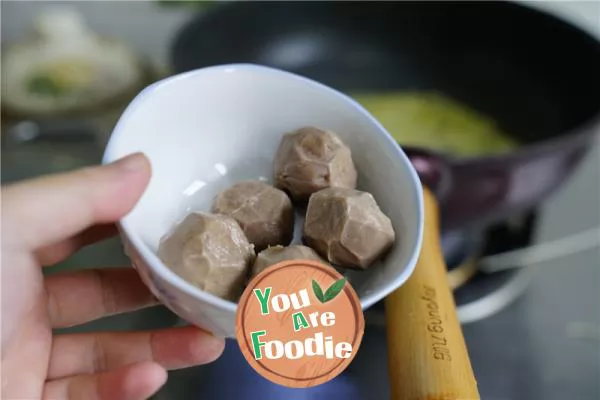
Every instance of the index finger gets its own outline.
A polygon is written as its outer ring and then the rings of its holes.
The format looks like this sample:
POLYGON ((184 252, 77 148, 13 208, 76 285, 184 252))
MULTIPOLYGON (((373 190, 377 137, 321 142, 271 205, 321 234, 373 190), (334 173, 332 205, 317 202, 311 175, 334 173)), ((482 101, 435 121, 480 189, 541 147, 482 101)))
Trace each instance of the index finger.
POLYGON ((125 216, 135 205, 143 193, 150 179, 151 171, 149 161, 139 152, 107 165, 81 169, 76 171, 44 177, 8 186, 2 190, 2 212, 4 233, 2 241, 8 240, 12 246, 23 247, 30 251, 59 242, 76 234, 93 225, 114 222, 125 216))

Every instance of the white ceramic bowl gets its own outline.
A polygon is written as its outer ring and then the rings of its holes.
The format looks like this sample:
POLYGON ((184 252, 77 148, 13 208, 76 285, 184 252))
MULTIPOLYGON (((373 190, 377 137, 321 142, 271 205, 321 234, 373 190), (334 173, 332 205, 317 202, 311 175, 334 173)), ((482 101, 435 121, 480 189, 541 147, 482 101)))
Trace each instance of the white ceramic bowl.
POLYGON ((244 178, 271 181, 273 156, 283 133, 305 126, 314 126, 335 131, 350 148, 359 174, 358 189, 372 193, 382 209, 391 219, 397 234, 397 243, 386 259, 365 272, 355 272, 348 278, 360 297, 364 309, 380 300, 407 280, 413 270, 421 243, 423 224, 423 203, 420 181, 406 155, 381 125, 362 107, 346 95, 311 80, 278 70, 260 66, 243 64, 210 67, 174 76, 155 83, 140 93, 124 112, 109 141, 103 161, 107 163, 137 151, 144 152, 152 164, 153 174, 149 186, 138 204, 120 223, 125 249, 144 282, 160 301, 185 320, 220 336, 235 337, 235 320, 236 304, 216 297, 193 286, 168 269, 155 255, 160 238, 191 210, 209 211, 215 193, 244 178))

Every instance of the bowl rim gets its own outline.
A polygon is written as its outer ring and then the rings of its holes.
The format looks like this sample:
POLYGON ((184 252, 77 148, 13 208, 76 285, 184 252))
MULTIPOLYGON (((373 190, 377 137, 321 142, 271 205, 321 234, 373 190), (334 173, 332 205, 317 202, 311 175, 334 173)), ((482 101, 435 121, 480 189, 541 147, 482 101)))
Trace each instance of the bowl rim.
MULTIPOLYGON (((219 71, 230 73, 241 71, 274 74, 312 86, 335 96, 352 105, 356 112, 364 115, 370 123, 376 127, 376 133, 394 149, 395 155, 407 165, 415 203, 417 207, 417 224, 415 245, 412 249, 405 268, 400 274, 390 281, 381 289, 364 296, 358 296, 363 310, 381 300, 404 283, 413 274, 422 245, 424 225, 424 206, 421 183, 417 173, 409 159, 400 146, 380 123, 359 103, 347 95, 331 87, 306 77, 294 73, 279 69, 251 63, 234 63, 209 66, 178 74, 162 79, 146 87, 131 101, 120 117, 110 136, 106 146, 102 160, 102 164, 107 164, 117 160, 115 156, 115 150, 118 142, 124 131, 124 126, 134 112, 138 111, 143 106, 143 102, 161 88, 181 80, 191 79, 209 72, 219 71)), ((193 298, 229 312, 236 312, 238 304, 221 298, 197 288, 169 269, 143 241, 126 219, 137 205, 117 223, 120 231, 140 254, 150 269, 172 286, 182 291, 193 298)))

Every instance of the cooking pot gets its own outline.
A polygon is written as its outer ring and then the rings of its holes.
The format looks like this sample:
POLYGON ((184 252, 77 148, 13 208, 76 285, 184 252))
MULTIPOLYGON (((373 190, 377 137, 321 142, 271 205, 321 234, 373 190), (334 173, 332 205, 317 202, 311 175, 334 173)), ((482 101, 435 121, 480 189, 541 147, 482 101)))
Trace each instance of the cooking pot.
MULTIPOLYGON (((558 188, 575 170, 594 139, 600 119, 600 43, 584 32, 554 17, 515 3, 489 2, 233 2, 218 5, 188 22, 175 38, 171 54, 172 68, 179 73, 210 65, 247 62, 270 66, 303 75, 345 92, 436 91, 454 99, 489 117, 521 144, 516 150, 501 154, 464 157, 434 152, 430 149, 405 148, 423 182, 435 192, 441 211, 440 218, 443 229, 453 229, 492 223, 536 206, 558 188)), ((392 398, 478 398, 460 328, 453 309, 452 295, 446 284, 444 263, 439 246, 438 212, 435 198, 425 189, 425 233, 418 263, 412 276, 404 285, 386 298, 389 373, 392 398), (438 310, 445 316, 441 335, 430 331, 441 329, 430 325, 438 310), (431 356, 436 349, 449 349, 448 358, 437 353, 441 360, 431 356)))
POLYGON ((170 59, 176 73, 215 64, 250 62, 274 67, 303 75, 345 92, 368 91, 434 90, 450 97, 493 119, 522 145, 514 151, 495 155, 484 155, 467 158, 433 152, 429 149, 407 149, 422 179, 435 190, 440 204, 443 229, 449 229, 493 222, 534 207, 551 194, 573 173, 590 146, 600 121, 600 43, 586 33, 552 16, 514 3, 488 2, 234 2, 218 5, 192 19, 175 37, 170 59))

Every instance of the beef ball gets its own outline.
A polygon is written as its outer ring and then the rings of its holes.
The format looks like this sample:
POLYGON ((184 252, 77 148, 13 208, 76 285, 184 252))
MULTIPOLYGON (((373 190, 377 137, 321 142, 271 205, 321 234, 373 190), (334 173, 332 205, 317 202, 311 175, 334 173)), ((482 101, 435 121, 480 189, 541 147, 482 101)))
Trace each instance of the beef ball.
POLYGON ((327 264, 327 262, 318 255, 314 250, 309 247, 301 245, 291 245, 287 247, 279 246, 270 247, 260 252, 256 258, 252 270, 252 277, 258 274, 268 267, 283 261, 292 260, 312 260, 327 264))
POLYGON ((249 241, 254 245, 257 252, 270 246, 279 245, 287 245, 292 240, 294 224, 294 213, 291 201, 285 192, 265 183, 257 181, 244 181, 236 184, 222 192, 216 197, 211 212, 230 216, 236 220, 244 232, 249 241))
POLYGON ((238 299, 241 294, 246 277, 255 256, 253 247, 238 224, 233 218, 222 215, 214 215, 202 213, 192 213, 185 218, 172 232, 164 237, 159 244, 158 255, 165 265, 188 282, 205 291, 225 299, 234 301, 238 299))
POLYGON ((308 200, 311 194, 325 188, 336 187, 355 189, 357 181, 357 172, 353 163, 350 149, 341 140, 334 132, 319 129, 312 127, 306 127, 294 132, 284 135, 276 154, 274 162, 274 174, 275 186, 290 193, 293 200, 302 203, 308 200))
POLYGON ((307 208, 306 218, 303 228, 303 239, 307 244, 332 263, 344 268, 365 269, 388 250, 393 244, 395 240, 395 234, 391 221, 380 209, 373 196, 366 192, 351 189, 337 188, 328 188, 313 194, 310 198, 307 208))

